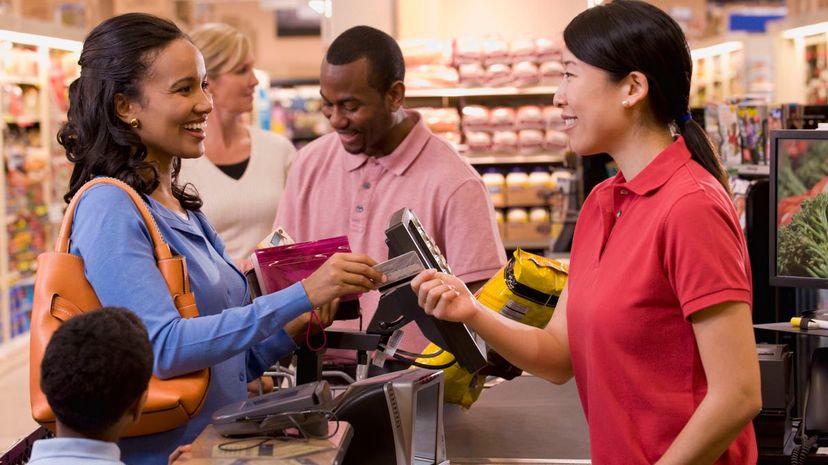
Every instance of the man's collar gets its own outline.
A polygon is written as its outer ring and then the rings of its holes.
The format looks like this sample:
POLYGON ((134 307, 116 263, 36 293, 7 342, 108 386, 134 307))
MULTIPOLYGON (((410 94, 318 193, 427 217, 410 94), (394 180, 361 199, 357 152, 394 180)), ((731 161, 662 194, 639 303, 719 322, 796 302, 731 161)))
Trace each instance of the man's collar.
POLYGON ((380 157, 373 157, 363 154, 348 154, 344 161, 344 166, 347 171, 352 171, 362 167, 370 158, 375 158, 379 164, 389 171, 398 176, 402 176, 408 168, 418 157, 429 138, 430 132, 424 123, 419 113, 410 110, 406 110, 406 118, 414 118, 415 124, 397 148, 388 155, 380 157))

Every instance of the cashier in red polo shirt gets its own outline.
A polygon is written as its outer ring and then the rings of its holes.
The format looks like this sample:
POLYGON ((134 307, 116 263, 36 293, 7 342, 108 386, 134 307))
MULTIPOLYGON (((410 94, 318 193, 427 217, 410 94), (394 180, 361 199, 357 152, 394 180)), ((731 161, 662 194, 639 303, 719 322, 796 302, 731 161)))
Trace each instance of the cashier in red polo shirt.
POLYGON ((488 344, 515 365, 555 383, 564 383, 574 376, 589 427, 592 464, 756 464, 758 450, 750 421, 761 407, 759 372, 751 321, 751 273, 744 238, 728 193, 727 177, 701 127, 692 121, 687 111, 692 61, 681 29, 667 14, 643 1, 617 0, 582 12, 565 28, 564 80, 554 98, 561 108, 573 150, 580 154, 609 153, 619 166, 620 174, 596 187, 586 200, 577 223, 573 242, 569 280, 548 326, 541 330, 516 323, 480 306, 457 278, 432 271, 422 272, 412 283, 427 314, 469 324, 488 344))
MULTIPOLYGON (((567 324, 572 367, 593 439, 601 442, 593 446, 593 458, 612 459, 615 447, 602 437, 625 444, 642 443, 641 436, 655 446, 635 450, 627 463, 654 463, 681 432, 703 400, 708 388, 703 357, 697 345, 697 330, 718 306, 739 303, 746 308, 751 302, 751 282, 749 261, 740 225, 729 197, 719 184, 701 165, 692 160, 683 138, 679 137, 629 182, 622 173, 598 186, 583 207, 576 229, 571 258, 572 272, 568 283, 567 324)), ((740 432, 729 463, 755 463, 753 428, 749 425, 740 432)), ((708 356, 724 356, 711 351, 708 356)))

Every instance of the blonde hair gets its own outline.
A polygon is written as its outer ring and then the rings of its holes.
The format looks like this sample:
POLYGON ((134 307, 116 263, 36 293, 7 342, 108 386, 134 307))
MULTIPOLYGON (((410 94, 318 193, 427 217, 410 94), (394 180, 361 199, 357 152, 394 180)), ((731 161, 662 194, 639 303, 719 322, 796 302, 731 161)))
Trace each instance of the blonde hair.
POLYGON ((215 77, 222 73, 230 71, 246 60, 251 51, 252 47, 250 39, 234 27, 220 23, 209 23, 198 26, 190 33, 190 37, 195 45, 200 49, 204 57, 208 77, 215 77))

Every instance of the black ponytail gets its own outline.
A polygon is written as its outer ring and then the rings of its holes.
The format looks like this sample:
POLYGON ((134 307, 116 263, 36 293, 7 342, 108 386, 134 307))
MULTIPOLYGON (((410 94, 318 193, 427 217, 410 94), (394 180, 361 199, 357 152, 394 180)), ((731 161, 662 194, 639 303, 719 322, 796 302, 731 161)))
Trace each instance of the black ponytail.
POLYGON ((661 124, 675 126, 684 139, 693 159, 714 176, 726 191, 730 192, 728 177, 715 148, 702 128, 688 116, 692 61, 688 44, 680 27, 670 16, 653 5, 637 0, 615 0, 609 3, 587 9, 572 20, 564 31, 564 39, 567 49, 581 61, 606 71, 614 81, 618 82, 634 71, 642 72, 647 78, 649 87, 649 102, 655 119, 661 124))
POLYGON ((691 153, 693 159, 697 162, 715 177, 728 193, 731 194, 729 179, 727 172, 721 162, 716 149, 703 128, 693 120, 691 119, 683 124, 677 121, 677 127, 680 133, 683 137, 686 145, 691 153))

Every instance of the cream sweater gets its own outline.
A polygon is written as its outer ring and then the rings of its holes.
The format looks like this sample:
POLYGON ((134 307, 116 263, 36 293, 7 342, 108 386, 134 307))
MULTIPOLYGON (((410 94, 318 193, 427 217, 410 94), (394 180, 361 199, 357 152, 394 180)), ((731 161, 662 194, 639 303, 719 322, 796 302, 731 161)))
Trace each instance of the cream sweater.
POLYGON ((202 210, 225 243, 228 255, 236 262, 249 257, 256 245, 271 232, 290 166, 295 156, 296 151, 291 142, 283 136, 254 127, 249 127, 251 142, 250 160, 242 177, 237 180, 227 175, 218 168, 205 156, 195 159, 182 160, 182 167, 179 176, 179 184, 191 183, 196 187, 203 202, 202 210))

